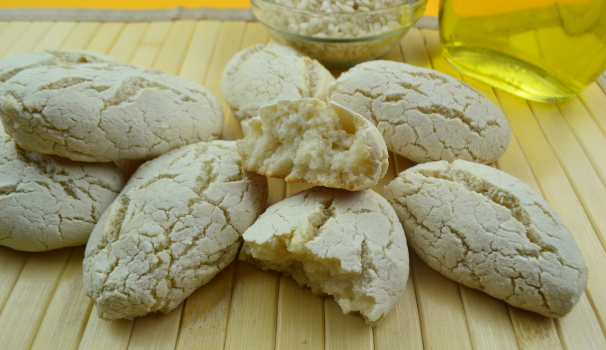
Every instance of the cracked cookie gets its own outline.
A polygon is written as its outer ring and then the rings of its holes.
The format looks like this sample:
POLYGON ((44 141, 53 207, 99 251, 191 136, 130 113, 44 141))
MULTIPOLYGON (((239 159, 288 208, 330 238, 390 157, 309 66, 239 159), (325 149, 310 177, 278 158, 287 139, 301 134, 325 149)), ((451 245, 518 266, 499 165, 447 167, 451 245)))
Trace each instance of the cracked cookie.
POLYGON ((587 268, 571 233, 549 204, 528 186, 510 175, 488 166, 459 160, 450 164, 444 161, 418 165, 403 172, 385 188, 384 195, 393 206, 404 227, 408 242, 414 250, 427 264, 447 277, 472 288, 477 289, 517 307, 551 317, 562 317, 570 311, 582 294, 587 281, 587 268))
POLYGON ((382 134, 389 150, 418 163, 431 161, 460 159, 487 164, 496 161, 505 151, 508 146, 511 136, 510 126, 500 109, 478 91, 469 85, 448 75, 431 70, 391 61, 373 61, 357 65, 339 77, 329 88, 329 99, 359 113, 374 124, 382 134))
POLYGON ((118 60, 110 56, 94 52, 79 50, 47 50, 30 53, 25 53, 12 56, 0 60, 0 83, 4 82, 21 71, 25 69, 41 66, 71 65, 93 63, 111 62, 118 63, 118 60))
POLYGON ((235 116, 241 123, 245 134, 249 133, 248 123, 250 119, 256 117, 261 106, 282 100, 288 100, 312 97, 326 101, 327 91, 327 86, 335 80, 331 73, 318 62, 302 55, 292 48, 276 43, 256 45, 239 52, 228 63, 224 71, 221 84, 224 98, 235 116))
POLYGON ((200 143, 179 148, 144 164, 135 172, 117 199, 106 211, 95 228, 87 245, 83 265, 83 279, 85 292, 93 299, 100 317, 104 319, 134 318, 158 311, 168 313, 199 287, 205 284, 235 258, 241 243, 241 236, 264 209, 267 196, 267 181, 265 177, 244 171, 234 142, 215 141, 211 143, 200 143))
POLYGON ((371 190, 356 192, 316 187, 285 199, 271 206, 243 235, 244 245, 238 259, 248 261, 261 268, 279 271, 295 279, 299 285, 311 287, 313 293, 332 295, 345 313, 358 312, 363 316, 367 324, 376 325, 394 308, 404 291, 409 272, 409 260, 405 234, 391 205, 381 196, 371 190))
POLYGON ((125 183, 117 167, 113 163, 101 164, 76 162, 58 157, 39 154, 19 148, 11 137, 5 135, 0 126, 0 245, 23 251, 46 251, 66 247, 86 244, 89 237, 96 223, 106 209, 118 195, 125 183))
POLYGON ((0 118, 6 130, 22 148, 46 154, 53 154, 79 161, 104 162, 125 159, 149 159, 188 144, 217 139, 221 134, 223 114, 220 104, 210 92, 200 85, 160 71, 123 64, 99 63, 95 64, 64 66, 46 66, 27 69, 14 76, 0 86, 0 118))
POLYGON ((334 103, 327 103, 311 98, 297 100, 283 101, 261 107, 259 117, 253 118, 249 124, 251 131, 246 137, 238 142, 238 151, 242 157, 244 169, 271 177, 276 177, 291 181, 336 188, 341 188, 355 191, 367 189, 376 184, 386 173, 388 166, 388 153, 383 139, 377 129, 360 115, 334 103))

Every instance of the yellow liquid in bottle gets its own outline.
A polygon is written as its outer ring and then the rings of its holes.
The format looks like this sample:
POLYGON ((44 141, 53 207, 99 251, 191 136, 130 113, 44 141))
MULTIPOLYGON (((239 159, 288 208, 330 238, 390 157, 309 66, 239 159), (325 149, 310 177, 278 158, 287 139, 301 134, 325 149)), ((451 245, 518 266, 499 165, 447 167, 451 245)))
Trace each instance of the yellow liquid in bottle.
POLYGON ((443 54, 450 63, 463 73, 499 88, 530 100, 549 102, 559 101, 580 93, 606 69, 606 0, 442 0, 440 11, 440 37, 443 54))

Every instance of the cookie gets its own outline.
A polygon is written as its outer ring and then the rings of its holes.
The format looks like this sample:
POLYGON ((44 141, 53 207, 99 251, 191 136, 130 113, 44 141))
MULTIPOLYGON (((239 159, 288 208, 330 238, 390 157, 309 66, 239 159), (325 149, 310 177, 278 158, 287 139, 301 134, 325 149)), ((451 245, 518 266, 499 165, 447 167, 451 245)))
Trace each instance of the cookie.
POLYGON ((271 206, 243 235, 244 243, 239 259, 248 261, 263 269, 272 269, 290 276, 303 286, 311 287, 313 293, 332 295, 345 313, 359 312, 369 325, 377 325, 396 305, 404 291, 409 272, 409 259, 404 232, 392 207, 385 199, 372 190, 356 192, 316 187, 285 199, 271 206))
POLYGON ((84 291, 93 299, 100 317, 104 319, 134 318, 158 311, 167 313, 176 307, 195 290, 206 283, 235 258, 241 243, 241 235, 264 209, 267 196, 267 179, 261 176, 243 171, 233 142, 215 141, 211 143, 200 143, 179 148, 144 164, 133 175, 120 195, 104 214, 95 228, 87 245, 83 266, 84 291))
POLYGON ((23 251, 46 251, 66 247, 86 244, 95 225, 105 210, 118 195, 124 185, 124 181, 118 169, 114 164, 82 163, 54 156, 44 155, 19 148, 10 137, 0 130, 0 245, 23 251))
POLYGON ((256 117, 261 106, 282 100, 288 100, 304 98, 318 98, 326 102, 327 86, 335 80, 331 73, 318 62, 302 55, 293 49, 277 43, 273 43, 256 45, 239 52, 228 63, 224 71, 221 84, 224 98, 235 116, 242 124, 245 135, 249 132, 248 123, 250 119, 256 117))
POLYGON ((449 164, 445 161, 428 163, 416 166, 403 172, 385 188, 384 195, 393 206, 404 227, 409 245, 427 264, 447 277, 472 288, 480 290, 496 298, 502 299, 511 305, 550 317, 561 317, 567 314, 580 298, 587 283, 587 268, 571 233, 552 208, 529 186, 509 175, 491 167, 461 160, 449 164))
POLYGON ((376 184, 386 173, 388 166, 388 154, 385 143, 377 129, 369 122, 358 114, 333 103, 328 104, 317 99, 308 98, 299 100, 283 101, 262 107, 259 111, 259 117, 253 118, 250 123, 251 132, 243 139, 238 142, 238 151, 242 156, 244 169, 271 177, 283 178, 287 181, 301 182, 309 184, 357 191, 367 189, 376 184))
POLYGON ((125 159, 150 159, 187 144, 218 139, 221 133, 223 114, 220 104, 210 92, 200 85, 160 71, 123 64, 101 64, 38 67, 24 70, 0 86, 0 118, 6 130, 22 148, 46 154, 53 154, 79 161, 104 162, 125 159))
POLYGON ((461 159, 486 164, 496 161, 505 151, 508 146, 511 136, 510 126, 499 108, 479 92, 464 82, 442 73, 397 62, 387 61, 373 61, 357 65, 339 77, 337 81, 329 86, 329 99, 359 113, 374 124, 382 134, 389 150, 418 163, 433 161, 461 159))
POLYGON ((118 63, 117 59, 106 55, 94 52, 79 50, 47 50, 37 52, 20 54, 8 57, 0 60, 0 83, 4 82, 21 71, 25 69, 42 66, 71 65, 93 63, 111 62, 118 63))

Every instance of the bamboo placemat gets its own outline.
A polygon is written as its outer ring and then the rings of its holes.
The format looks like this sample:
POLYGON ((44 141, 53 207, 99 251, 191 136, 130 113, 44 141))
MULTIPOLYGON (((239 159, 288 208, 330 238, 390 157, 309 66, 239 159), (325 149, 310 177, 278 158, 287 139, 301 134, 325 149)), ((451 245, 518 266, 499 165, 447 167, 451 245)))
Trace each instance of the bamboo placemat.
MULTIPOLYGON (((545 197, 571 229, 589 268, 589 283, 578 305, 563 319, 552 319, 511 307, 503 302, 450 281, 431 269, 411 252, 411 274, 402 300, 378 327, 368 327, 358 315, 344 315, 331 297, 321 298, 277 273, 260 271, 241 261, 233 263, 168 315, 154 314, 132 320, 108 322, 99 319, 92 303, 83 293, 82 282, 83 246, 44 253, 22 253, 0 246, 0 349, 345 349, 349 350, 398 349, 605 349, 606 281, 606 202, 606 93, 595 83, 579 96, 560 104, 543 104, 526 101, 468 78, 463 78, 503 109, 511 124, 514 136, 507 151, 495 166, 529 184, 545 197)), ((0 57, 50 48, 84 49, 105 53, 132 64, 157 68, 205 85, 221 102, 220 76, 227 61, 238 51, 251 45, 269 41, 269 35, 260 23, 234 21, 181 20, 177 21, 128 23, 114 22, 0 22, 0 57)), ((460 74, 447 64, 440 52, 438 34, 435 30, 413 28, 384 58, 435 69, 461 78, 460 74)), ((268 206, 307 187, 271 178, 268 206)), ((389 173, 374 189, 378 192, 401 171, 413 165, 409 160, 391 155, 389 173)), ((223 133, 224 139, 233 140, 243 137, 240 127, 223 101, 226 118, 223 133)), ((332 70, 337 77, 343 71, 332 70)))

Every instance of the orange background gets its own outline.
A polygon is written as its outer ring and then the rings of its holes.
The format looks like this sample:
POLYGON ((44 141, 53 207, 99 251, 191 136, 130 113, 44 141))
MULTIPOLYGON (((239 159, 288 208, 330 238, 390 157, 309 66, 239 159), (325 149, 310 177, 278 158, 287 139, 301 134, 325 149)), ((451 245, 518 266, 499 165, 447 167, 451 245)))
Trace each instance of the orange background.
MULTIPOLYGON (((15 1, 1 0, 0 8, 44 7, 81 8, 116 9, 155 9, 172 8, 177 6, 181 6, 191 8, 205 7, 220 8, 249 8, 249 0, 92 0, 88 1, 76 0, 23 0, 15 1)), ((426 15, 434 16, 438 16, 438 6, 439 0, 428 0, 426 15)))

